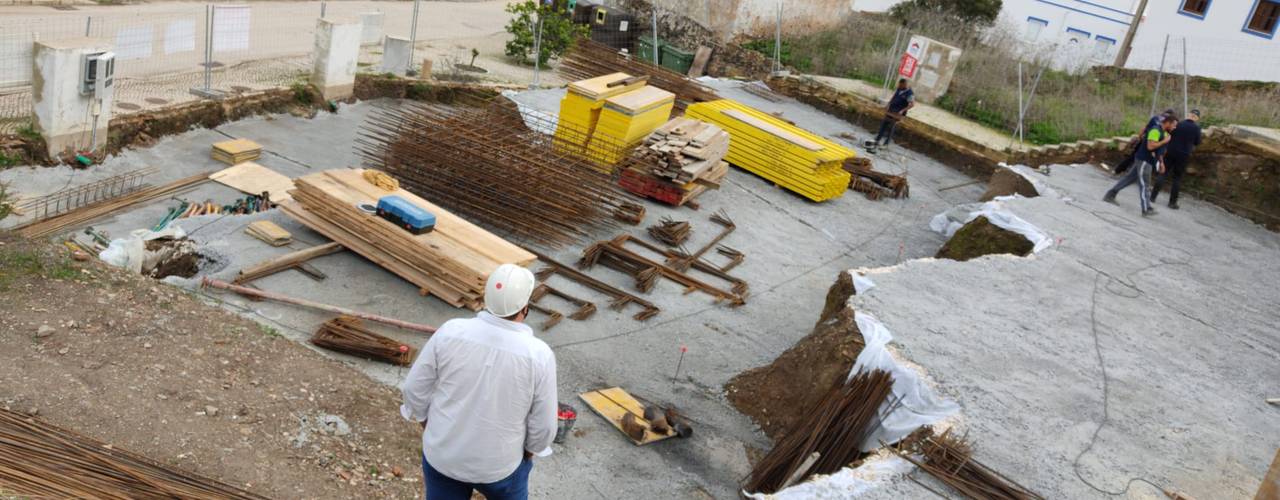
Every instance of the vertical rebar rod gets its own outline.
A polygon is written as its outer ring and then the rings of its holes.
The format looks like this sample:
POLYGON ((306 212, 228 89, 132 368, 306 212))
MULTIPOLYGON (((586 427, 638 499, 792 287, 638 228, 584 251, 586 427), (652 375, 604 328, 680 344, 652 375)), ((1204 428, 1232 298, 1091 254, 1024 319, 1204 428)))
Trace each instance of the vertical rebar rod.
POLYGON ((206 6, 206 29, 204 73, 204 86, 203 90, 207 93, 211 88, 212 49, 213 38, 214 6, 210 4, 206 6))
POLYGON ((1163 76, 1167 55, 1168 44, 1171 36, 1167 34, 1165 39, 1161 62, 1157 76, 1149 116, 1154 116, 1157 109, 1157 104, 1163 76))
POLYGON ((783 9, 783 2, 779 0, 777 7, 777 20, 775 30, 774 64, 773 72, 777 72, 780 71, 782 67, 780 60, 781 54, 781 29, 783 9))
POLYGON ((536 88, 540 86, 541 54, 541 47, 543 19, 540 11, 536 23, 536 29, 534 43, 535 66, 532 87, 536 88))
POLYGON ((1019 59, 1017 68, 1018 86, 1018 107, 1019 111, 1017 123, 1016 134, 1020 146, 1023 142, 1023 118, 1022 111, 1024 107, 1023 92, 1024 92, 1023 75, 1023 62, 1019 59))
POLYGON ((652 4, 652 28, 653 32, 652 39, 653 37, 652 56, 652 62, 655 66, 659 66, 660 52, 658 32, 658 27, 657 6, 652 4))
POLYGON ((412 72, 415 51, 416 47, 416 36, 420 6, 420 0, 414 0, 411 24, 410 41, 409 58, 407 67, 412 72))

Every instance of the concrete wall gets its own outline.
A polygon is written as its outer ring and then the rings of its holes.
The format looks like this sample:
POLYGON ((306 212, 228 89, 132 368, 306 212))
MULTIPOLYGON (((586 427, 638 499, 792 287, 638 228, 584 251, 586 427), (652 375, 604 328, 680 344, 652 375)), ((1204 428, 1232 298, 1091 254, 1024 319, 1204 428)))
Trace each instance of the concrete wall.
POLYGON ((1171 35, 1170 54, 1165 69, 1176 68, 1180 73, 1181 67, 1183 36, 1187 43, 1187 69, 1190 74, 1228 80, 1280 81, 1280 36, 1246 30, 1244 26, 1258 4, 1253 0, 1212 0, 1203 18, 1182 12, 1182 0, 1151 1, 1133 43, 1134 49, 1125 67, 1141 69, 1158 69, 1166 35, 1171 35))
POLYGON ((383 44, 383 54, 381 66, 381 72, 390 73, 400 76, 405 75, 410 63, 409 59, 412 46, 408 38, 389 36, 385 36, 383 44))
POLYGON ((109 40, 86 38, 69 39, 35 42, 32 77, 33 111, 36 118, 36 124, 47 145, 49 156, 54 157, 68 150, 86 150, 94 148, 91 142, 95 133, 93 112, 96 107, 99 114, 96 121, 96 139, 98 144, 105 143, 113 104, 109 96, 97 106, 93 97, 80 94, 82 56, 89 53, 110 51, 113 47, 109 40))
POLYGON ((322 18, 317 21, 317 28, 315 36, 314 63, 311 81, 320 91, 324 99, 329 100, 346 98, 352 95, 362 34, 362 26, 360 20, 353 18, 322 18))
POLYGON ((381 12, 362 12, 360 15, 362 27, 362 32, 361 39, 362 45, 375 45, 382 42, 385 15, 381 12))

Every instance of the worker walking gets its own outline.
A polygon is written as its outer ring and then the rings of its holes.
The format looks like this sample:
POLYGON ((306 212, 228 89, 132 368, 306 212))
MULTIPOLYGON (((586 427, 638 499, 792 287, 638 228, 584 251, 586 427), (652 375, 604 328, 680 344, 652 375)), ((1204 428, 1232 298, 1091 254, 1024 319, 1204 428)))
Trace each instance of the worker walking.
POLYGON ((402 385, 402 417, 422 425, 423 465, 426 497, 432 500, 466 500, 477 490, 489 500, 528 498, 528 480, 534 456, 548 456, 557 428, 557 384, 555 356, 546 343, 534 336, 531 328, 524 323, 535 282, 534 274, 522 267, 505 263, 489 275, 484 296, 485 309, 472 318, 449 320, 426 342, 402 385))
POLYGON ((915 107, 914 92, 906 78, 900 78, 895 91, 888 103, 885 115, 880 125, 879 130, 874 140, 865 142, 864 147, 873 154, 880 145, 886 146, 891 142, 897 123, 905 117, 908 110, 915 107))
POLYGON ((1159 127, 1164 118, 1171 116, 1176 117, 1176 110, 1169 108, 1159 114, 1152 116, 1146 123, 1139 134, 1132 140, 1127 148, 1129 152, 1126 156, 1116 167, 1113 173, 1118 176, 1128 170, 1135 162, 1135 155, 1143 143, 1146 135, 1154 128, 1159 127))
POLYGON ((1190 111, 1186 119, 1179 123, 1173 131, 1165 158, 1166 171, 1157 177, 1153 185, 1150 200, 1154 204, 1166 180, 1170 179, 1171 183, 1168 207, 1172 209, 1179 209, 1178 198, 1182 177, 1185 172, 1191 154, 1196 146, 1200 145, 1202 138, 1201 128, 1198 124, 1200 117, 1199 109, 1190 111))
POLYGON ((1105 194, 1103 200, 1114 204, 1117 193, 1135 182, 1139 185, 1140 210, 1143 216, 1153 215, 1156 211, 1150 205, 1150 193, 1148 189, 1153 171, 1163 173, 1165 169, 1163 158, 1167 145, 1171 139, 1169 132, 1173 130, 1178 120, 1172 116, 1164 116, 1159 127, 1150 130, 1142 140, 1134 156, 1134 167, 1127 172, 1123 178, 1105 194))

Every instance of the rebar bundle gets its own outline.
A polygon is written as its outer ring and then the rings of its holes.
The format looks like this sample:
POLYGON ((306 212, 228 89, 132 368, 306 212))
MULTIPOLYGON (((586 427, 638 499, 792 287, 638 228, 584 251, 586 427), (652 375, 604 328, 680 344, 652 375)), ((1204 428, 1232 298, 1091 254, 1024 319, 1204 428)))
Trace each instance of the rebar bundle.
POLYGON ((677 95, 677 108, 681 107, 680 101, 699 102, 720 99, 711 89, 684 75, 651 63, 634 59, 605 44, 587 39, 580 39, 561 59, 557 70, 568 80, 583 80, 619 72, 635 76, 647 76, 649 84, 677 95))
POLYGON ((690 235, 691 227, 688 221, 677 221, 668 217, 663 217, 658 224, 647 227, 648 234, 656 240, 666 245, 676 247, 684 243, 690 235))
POLYGON ((926 437, 907 449, 898 451, 899 455, 910 461, 940 481, 968 497, 977 500, 1043 500, 1043 497, 1018 484, 972 458, 972 447, 964 437, 956 436, 949 429, 941 434, 926 437), (911 453, 918 453, 922 460, 912 457, 911 453))
POLYGON ((340 316, 323 323, 309 341, 316 346, 368 359, 379 360, 407 367, 412 364, 416 355, 415 348, 367 329, 359 319, 351 316, 340 316))
POLYGON ((882 403, 889 397, 892 386, 892 377, 888 372, 872 371, 858 374, 845 383, 832 388, 819 404, 809 413, 807 417, 787 433, 754 468, 745 487, 746 491, 754 493, 773 493, 789 485, 803 480, 811 474, 831 474, 862 456, 861 445, 865 439, 878 425, 877 412, 882 403))
MULTIPOLYGON (((576 242, 594 232, 616 229, 615 214, 628 213, 632 206, 609 175, 596 170, 600 167, 573 148, 565 146, 563 124, 558 131, 553 118, 530 112, 522 114, 508 99, 500 98, 476 108, 455 108, 417 103, 407 103, 380 108, 361 127, 356 147, 366 166, 387 172, 400 180, 403 188, 471 221, 524 243, 556 248, 576 242)), ((596 143, 596 147, 621 147, 596 143)))
POLYGON ((865 194, 869 199, 876 200, 883 196, 898 198, 909 197, 909 185, 907 177, 889 174, 874 170, 870 160, 864 157, 855 157, 844 161, 843 169, 852 174, 849 188, 865 194))
POLYGON ((107 445, 74 432, 47 424, 7 410, 0 409, 0 494, 36 498, 165 499, 266 499, 258 495, 209 479, 167 467, 144 457, 107 445))

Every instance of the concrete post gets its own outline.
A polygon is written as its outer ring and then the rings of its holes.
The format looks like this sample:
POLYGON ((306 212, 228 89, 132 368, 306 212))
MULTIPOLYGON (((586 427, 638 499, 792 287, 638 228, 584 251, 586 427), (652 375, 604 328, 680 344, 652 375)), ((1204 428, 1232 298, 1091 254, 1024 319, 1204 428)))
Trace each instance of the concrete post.
POLYGON ((323 18, 318 20, 315 38, 314 63, 311 81, 320 91, 325 100, 345 99, 353 94, 362 30, 360 20, 352 18, 323 18))
POLYGON ((412 46, 408 38, 401 37, 385 36, 383 44, 383 53, 382 58, 381 71, 385 73, 390 73, 400 76, 405 76, 409 67, 409 59, 412 46))
POLYGON ((34 42, 32 80, 33 111, 38 129, 46 142, 49 155, 56 158, 61 153, 93 149, 92 137, 98 137, 100 142, 105 142, 113 105, 111 92, 101 99, 81 93, 81 83, 84 77, 82 67, 86 55, 111 51, 113 46, 109 39, 75 38, 60 40, 34 42))
POLYGON ((380 12, 363 12, 360 14, 362 27, 361 42, 362 45, 374 45, 382 42, 384 21, 384 13, 380 12))

